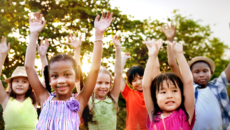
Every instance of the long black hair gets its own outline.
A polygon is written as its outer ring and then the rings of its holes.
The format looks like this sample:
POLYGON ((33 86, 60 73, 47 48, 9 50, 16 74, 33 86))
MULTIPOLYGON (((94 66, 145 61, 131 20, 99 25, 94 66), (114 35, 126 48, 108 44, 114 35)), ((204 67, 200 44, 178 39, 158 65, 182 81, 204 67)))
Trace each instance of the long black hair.
POLYGON ((176 86, 174 87, 179 87, 179 88, 181 92, 181 102, 180 106, 175 110, 179 110, 181 108, 185 113, 187 117, 187 121, 189 118, 189 116, 186 110, 185 111, 184 102, 185 98, 184 100, 183 89, 183 84, 180 78, 175 74, 170 72, 165 72, 167 73, 163 73, 154 78, 153 82, 152 80, 151 89, 151 96, 153 101, 154 107, 154 109, 152 113, 152 117, 150 118, 154 119, 152 120, 156 122, 160 121, 160 115, 162 112, 160 108, 157 103, 156 95, 162 87, 163 81, 168 81, 166 82, 170 81, 176 86))

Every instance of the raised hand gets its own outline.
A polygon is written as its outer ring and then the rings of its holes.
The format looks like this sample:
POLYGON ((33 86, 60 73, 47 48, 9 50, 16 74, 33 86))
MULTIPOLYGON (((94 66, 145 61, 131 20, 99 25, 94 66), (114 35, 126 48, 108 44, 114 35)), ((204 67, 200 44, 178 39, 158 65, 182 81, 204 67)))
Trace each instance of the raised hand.
POLYGON ((97 32, 104 33, 106 29, 110 26, 111 23, 113 18, 112 17, 113 13, 108 12, 106 17, 105 18, 105 13, 103 12, 101 17, 101 19, 99 15, 96 16, 98 17, 96 17, 94 22, 94 26, 97 32), (99 19, 100 18, 100 21, 99 19))
POLYGON ((176 33, 176 28, 177 27, 173 26, 172 22, 170 27, 167 23, 167 30, 166 28, 163 24, 161 30, 163 33, 164 33, 168 40, 173 41, 174 38, 176 33))
POLYGON ((172 42, 174 43, 167 41, 167 43, 171 46, 172 50, 174 53, 175 54, 183 53, 183 44, 180 44, 175 41, 172 42))
POLYGON ((35 18, 33 20, 30 15, 29 20, 29 25, 30 33, 40 33, 43 29, 46 23, 46 21, 43 21, 42 18, 43 18, 43 14, 38 13, 40 12, 37 12, 33 13, 33 14, 35 18))
POLYGON ((41 42, 40 47, 38 44, 37 46, 38 48, 38 52, 41 58, 42 57, 46 56, 46 55, 49 45, 48 40, 46 37, 44 44, 43 45, 43 40, 41 40, 41 42))
POLYGON ((3 54, 7 54, 10 48, 10 44, 9 42, 7 46, 6 42, 7 38, 3 36, 2 35, 2 39, 0 43, 0 53, 3 54))
POLYGON ((148 39, 147 41, 143 41, 143 45, 144 43, 147 47, 149 51, 148 55, 150 56, 154 55, 158 55, 158 53, 163 43, 163 41, 162 40, 158 40, 156 43, 155 40, 151 39, 153 40, 148 39))
POLYGON ((128 59, 130 59, 131 58, 130 53, 125 53, 125 55, 124 53, 122 57, 127 60, 128 59))
POLYGON ((81 36, 79 37, 79 41, 77 38, 74 33, 72 36, 70 33, 68 37, 67 35, 67 37, 69 41, 68 43, 64 43, 74 48, 75 49, 82 47, 81 46, 82 41, 81 40, 81 36))
POLYGON ((119 48, 121 48, 121 42, 120 44, 121 38, 120 40, 119 36, 115 35, 113 38, 113 42, 116 49, 119 48))

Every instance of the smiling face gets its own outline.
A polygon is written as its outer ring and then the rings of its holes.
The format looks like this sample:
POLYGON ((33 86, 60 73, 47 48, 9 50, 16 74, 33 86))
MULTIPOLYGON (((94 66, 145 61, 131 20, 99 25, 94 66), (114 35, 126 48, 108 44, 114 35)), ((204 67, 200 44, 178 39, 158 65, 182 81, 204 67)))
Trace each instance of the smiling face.
POLYGON ((20 95, 25 95, 29 88, 29 83, 28 78, 24 77, 16 77, 12 79, 12 89, 15 94, 20 95))
POLYGON ((176 86, 171 82, 173 81, 168 80, 164 80, 162 84, 162 86, 160 86, 159 91, 156 92, 156 97, 157 103, 159 107, 163 113, 171 113, 175 110, 181 105, 182 101, 181 92, 180 88, 176 85, 176 86))
POLYGON ((50 64, 50 68, 49 72, 50 78, 50 84, 52 88, 56 91, 58 97, 58 95, 64 96, 67 95, 67 96, 71 96, 73 88, 74 88, 76 79, 75 72, 73 68, 73 65, 71 61, 66 61, 60 60, 62 61, 57 61, 50 64))
POLYGON ((212 73, 208 64, 204 62, 198 62, 194 64, 193 63, 191 70, 193 76, 194 82, 200 85, 202 86, 200 87, 205 87, 207 86, 210 79, 212 75, 212 73))
POLYGON ((141 92, 143 91, 142 85, 142 81, 143 77, 138 75, 137 73, 136 75, 132 81, 131 84, 134 89, 141 92))
POLYGON ((98 74, 98 76, 96 84, 94 89, 95 97, 100 100, 104 100, 106 95, 107 95, 110 90, 111 82, 111 80, 110 75, 101 72, 101 73, 98 74))

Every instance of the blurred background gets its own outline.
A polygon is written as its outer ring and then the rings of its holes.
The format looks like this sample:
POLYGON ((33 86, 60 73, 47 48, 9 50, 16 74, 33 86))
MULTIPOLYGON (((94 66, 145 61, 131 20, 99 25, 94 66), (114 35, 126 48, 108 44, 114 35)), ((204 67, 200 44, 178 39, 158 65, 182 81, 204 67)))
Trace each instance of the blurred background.
MULTIPOLYGON (((184 54, 188 61, 195 56, 206 56, 215 61, 216 69, 212 78, 217 78, 230 62, 230 33, 229 26, 230 18, 229 11, 230 0, 173 0, 160 0, 162 1, 155 0, 0 0, 0 36, 7 36, 7 41, 11 43, 11 49, 5 61, 4 68, 1 77, 4 87, 7 87, 3 80, 10 77, 14 69, 18 66, 24 65, 25 55, 29 36, 28 19, 32 12, 38 11, 44 15, 47 25, 40 34, 38 45, 41 39, 48 38, 50 45, 47 54, 48 59, 57 54, 64 53, 73 55, 73 50, 64 44, 66 41, 66 37, 69 33, 73 33, 77 36, 82 36, 83 40, 81 48, 81 63, 83 72, 85 77, 91 65, 91 58, 93 46, 94 36, 93 24, 95 17, 103 11, 110 11, 114 13, 112 24, 105 34, 104 39, 102 65, 110 70, 113 75, 115 54, 115 49, 112 43, 112 37, 116 34, 121 37, 122 47, 122 53, 129 52, 132 58, 127 61, 124 72, 124 78, 126 70, 137 63, 145 67, 148 56, 146 46, 141 43, 147 38, 162 39, 166 42, 166 38, 160 30, 161 26, 172 22, 177 27, 177 33, 174 40, 184 43, 184 54)), ((119 102, 120 110, 117 115, 117 129, 121 130, 125 129, 126 117, 126 104, 124 99, 120 95, 119 102)), ((160 67, 162 72, 171 71, 168 65, 167 59, 166 44, 164 44, 159 54, 160 67)), ((41 77, 41 63, 38 56, 36 62, 36 68, 41 77)), ((1 115, 0 118, 0 129, 4 129, 4 123, 1 115)), ((0 107, 1 114, 3 109, 0 107)))

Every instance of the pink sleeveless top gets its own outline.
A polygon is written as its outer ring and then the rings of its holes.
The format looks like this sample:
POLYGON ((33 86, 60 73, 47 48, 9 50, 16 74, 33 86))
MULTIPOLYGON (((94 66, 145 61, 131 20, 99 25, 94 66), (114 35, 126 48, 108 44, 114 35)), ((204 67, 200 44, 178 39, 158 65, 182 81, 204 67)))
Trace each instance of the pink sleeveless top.
MULTIPOLYGON (((180 130, 182 128, 184 130, 192 130, 193 127, 195 122, 195 114, 194 114, 191 125, 189 125, 189 123, 187 119, 187 117, 185 113, 182 109, 177 110, 179 111, 176 110, 168 116, 164 118, 164 122, 165 124, 166 130, 180 130)), ((159 130, 164 130, 164 126, 162 121, 161 119, 157 122, 151 121, 148 115, 147 122, 147 128, 150 130, 155 130, 154 126, 155 124, 156 129, 159 130)))

